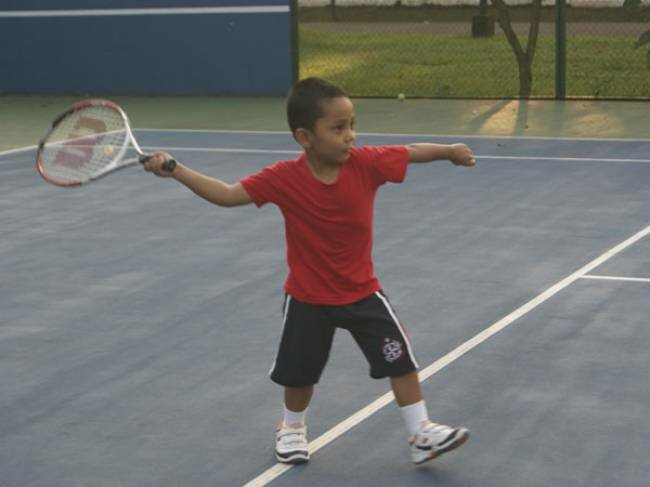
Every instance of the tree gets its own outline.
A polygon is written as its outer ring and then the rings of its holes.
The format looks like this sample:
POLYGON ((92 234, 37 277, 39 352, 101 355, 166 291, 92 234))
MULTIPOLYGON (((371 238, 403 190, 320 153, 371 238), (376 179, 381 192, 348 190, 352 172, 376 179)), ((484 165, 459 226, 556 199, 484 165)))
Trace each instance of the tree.
POLYGON ((519 39, 512 26, 509 9, 504 0, 491 0, 492 4, 497 8, 497 21, 504 33, 512 49, 518 64, 519 76, 519 97, 524 98, 531 96, 533 78, 532 67, 538 38, 541 15, 541 8, 542 0, 532 0, 527 44, 524 50, 519 39))
MULTIPOLYGON (((641 0, 625 0, 623 6, 626 12, 632 17, 644 21, 650 21, 650 6, 643 6, 641 0)), ((647 44, 650 44, 650 30, 649 30, 641 34, 634 46, 635 49, 647 44)), ((650 50, 648 53, 648 68, 650 68, 650 50)))
POLYGON ((332 19, 332 20, 337 21, 338 21, 337 13, 336 8, 336 0, 330 0, 330 11, 332 19))

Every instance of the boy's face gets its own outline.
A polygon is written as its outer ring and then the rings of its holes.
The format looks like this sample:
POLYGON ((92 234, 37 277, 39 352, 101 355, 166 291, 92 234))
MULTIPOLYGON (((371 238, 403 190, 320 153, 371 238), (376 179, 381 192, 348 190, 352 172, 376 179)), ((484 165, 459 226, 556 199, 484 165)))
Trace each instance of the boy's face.
POLYGON ((302 144, 312 157, 321 163, 329 165, 339 165, 347 160, 350 152, 356 140, 354 107, 350 99, 346 97, 338 97, 322 101, 323 116, 317 119, 313 131, 306 131, 306 144, 302 144))

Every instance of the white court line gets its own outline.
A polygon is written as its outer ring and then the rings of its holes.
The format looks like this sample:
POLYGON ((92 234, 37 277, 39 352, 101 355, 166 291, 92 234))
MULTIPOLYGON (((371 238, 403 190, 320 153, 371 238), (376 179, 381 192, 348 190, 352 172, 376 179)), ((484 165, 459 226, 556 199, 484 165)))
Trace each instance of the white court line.
POLYGON ((0 11, 0 18, 71 17, 116 16, 162 15, 190 15, 213 14, 245 14, 268 13, 288 13, 290 10, 289 6, 252 6, 248 7, 200 7, 178 8, 154 8, 110 9, 85 9, 63 10, 30 10, 0 11))
POLYGON ((622 281, 633 282, 637 282, 650 283, 650 278, 625 277, 617 276, 592 275, 586 275, 581 277, 582 279, 605 280, 622 281))
POLYGON ((650 159, 636 159, 614 158, 603 158, 581 157, 567 157, 533 156, 511 156, 489 155, 475 155, 476 158, 490 159, 523 160, 532 160, 555 161, 593 162, 622 162, 633 163, 650 164, 650 159))
POLYGON ((362 135, 375 136, 399 136, 420 137, 433 138, 437 137, 442 138, 456 138, 483 139, 528 140, 537 140, 542 141, 547 140, 556 141, 554 140, 569 141, 601 141, 606 142, 610 141, 619 142, 641 142, 643 143, 650 142, 650 139, 618 138, 586 137, 575 137, 531 136, 505 135, 459 135, 453 134, 449 135, 443 134, 415 134, 393 133, 366 133, 362 135))
POLYGON ((230 134, 281 134, 291 136, 291 132, 288 130, 279 131, 271 130, 237 130, 215 129, 180 129, 158 128, 137 128, 134 132, 170 132, 193 133, 210 133, 217 134, 221 133, 230 134))
MULTIPOLYGON (((419 372, 420 382, 424 381, 517 320, 568 286, 628 247, 650 234, 650 225, 598 257, 555 284, 537 296, 487 328, 419 372)), ((393 392, 388 392, 369 404, 367 406, 338 424, 310 443, 310 452, 314 453, 331 442, 393 401, 393 392)), ((293 466, 284 464, 277 464, 244 485, 244 487, 262 487, 289 470, 293 466)))
POLYGON ((3 151, 0 151, 0 156, 8 155, 25 151, 37 149, 38 145, 34 145, 30 146, 11 149, 3 151))
POLYGON ((237 153, 250 154, 279 154, 298 155, 303 151, 297 150, 254 149, 232 148, 203 148, 183 147, 149 146, 142 146, 143 149, 151 150, 158 150, 178 152, 186 151, 189 152, 237 153))
MULTIPOLYGON (((481 155, 479 154, 474 156, 476 159, 517 160, 538 160, 582 162, 618 162, 635 163, 650 164, 650 159, 623 159, 597 158, 555 157, 533 156, 521 156, 481 155)), ((154 150, 200 152, 229 153, 276 154, 298 154, 302 151, 296 150, 250 149, 238 148, 205 148, 183 147, 175 147, 147 146, 147 150, 154 150)))

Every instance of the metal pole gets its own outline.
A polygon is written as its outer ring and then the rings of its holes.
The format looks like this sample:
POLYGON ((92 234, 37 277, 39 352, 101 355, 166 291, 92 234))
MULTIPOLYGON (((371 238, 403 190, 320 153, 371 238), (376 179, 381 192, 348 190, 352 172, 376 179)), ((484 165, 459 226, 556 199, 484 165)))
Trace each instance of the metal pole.
POLYGON ((556 17, 555 21, 556 25, 556 46, 555 93, 555 98, 561 100, 566 98, 566 15, 566 0, 556 0, 556 17))
POLYGON ((291 55, 292 85, 298 82, 300 78, 299 67, 299 31, 298 14, 299 16, 298 7, 298 0, 290 0, 290 24, 291 32, 290 37, 291 47, 290 45, 291 55))

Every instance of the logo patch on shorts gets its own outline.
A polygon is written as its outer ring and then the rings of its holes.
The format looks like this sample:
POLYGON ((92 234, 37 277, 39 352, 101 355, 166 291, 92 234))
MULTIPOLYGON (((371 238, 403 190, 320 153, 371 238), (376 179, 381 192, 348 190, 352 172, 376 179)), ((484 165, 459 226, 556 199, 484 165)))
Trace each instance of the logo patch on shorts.
POLYGON ((399 341, 393 340, 386 338, 385 343, 382 350, 384 357, 387 362, 391 363, 401 358, 403 354, 403 346, 399 341))

